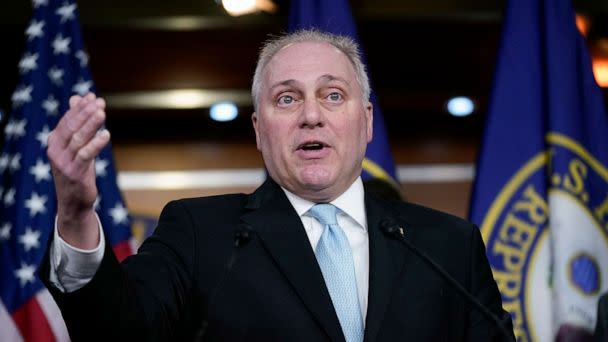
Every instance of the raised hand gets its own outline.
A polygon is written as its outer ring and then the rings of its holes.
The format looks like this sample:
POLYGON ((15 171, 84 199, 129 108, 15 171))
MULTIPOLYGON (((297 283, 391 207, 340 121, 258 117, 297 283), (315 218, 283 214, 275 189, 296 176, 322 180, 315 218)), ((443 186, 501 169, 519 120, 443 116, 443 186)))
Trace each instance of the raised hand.
POLYGON ((94 162, 96 157, 109 141, 110 135, 106 129, 100 130, 105 121, 105 101, 91 93, 84 96, 72 96, 69 101, 69 109, 48 137, 48 145, 47 154, 51 164, 57 197, 57 223, 60 234, 65 241, 76 247, 84 249, 91 249, 97 246, 99 239, 99 231, 93 208, 97 193, 94 162))

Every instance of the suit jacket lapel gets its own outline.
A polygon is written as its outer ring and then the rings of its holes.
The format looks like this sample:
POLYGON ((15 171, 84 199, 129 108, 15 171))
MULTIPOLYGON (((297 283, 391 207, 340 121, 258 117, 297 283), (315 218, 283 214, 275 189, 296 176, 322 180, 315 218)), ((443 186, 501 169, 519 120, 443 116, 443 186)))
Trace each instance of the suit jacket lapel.
POLYGON ((369 244, 369 283, 368 306, 366 320, 365 336, 364 341, 369 342, 374 341, 380 328, 395 287, 401 286, 399 278, 404 268, 404 262, 407 255, 399 242, 384 234, 381 222, 384 218, 390 217, 393 221, 403 223, 397 211, 376 199, 371 197, 366 192, 366 207, 368 224, 369 244))
POLYGON ((248 223, 260 238, 262 244, 310 312, 333 341, 344 341, 344 339, 340 325, 315 256, 300 219, 280 187, 269 179, 250 196, 246 208, 251 210, 241 217, 242 221, 248 223))

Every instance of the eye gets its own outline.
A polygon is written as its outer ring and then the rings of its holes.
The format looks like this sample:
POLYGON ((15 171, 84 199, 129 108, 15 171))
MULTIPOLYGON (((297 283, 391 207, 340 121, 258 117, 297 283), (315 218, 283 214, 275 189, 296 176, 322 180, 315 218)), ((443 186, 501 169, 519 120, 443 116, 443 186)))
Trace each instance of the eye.
POLYGON ((280 105, 287 105, 291 104, 296 101, 295 100, 294 97, 293 97, 289 95, 284 95, 280 97, 279 96, 278 103, 280 105))
POLYGON ((342 94, 341 94, 337 92, 331 92, 327 97, 328 100, 334 102, 338 102, 342 100, 343 98, 342 94))

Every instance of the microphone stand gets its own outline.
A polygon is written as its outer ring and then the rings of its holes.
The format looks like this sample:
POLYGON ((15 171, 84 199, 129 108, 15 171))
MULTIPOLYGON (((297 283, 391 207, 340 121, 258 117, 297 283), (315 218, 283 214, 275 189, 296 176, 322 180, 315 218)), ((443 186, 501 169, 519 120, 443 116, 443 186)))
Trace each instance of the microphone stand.
POLYGON ((229 258, 224 267, 219 280, 211 292, 207 306, 206 315, 203 319, 201 326, 194 339, 194 341, 202 341, 207 331, 209 323, 208 318, 210 310, 220 289, 225 282, 231 272, 233 267, 237 260, 239 252, 243 246, 253 238, 253 234, 250 227, 245 224, 240 224, 236 234, 235 232, 234 246, 233 250, 229 258))
POLYGON ((439 265, 405 238, 404 229, 396 224, 389 218, 385 218, 380 224, 385 234, 392 238, 393 238, 400 242, 426 263, 448 283, 456 289, 458 293, 481 312, 488 318, 495 323, 503 335, 511 342, 517 342, 504 326, 501 320, 473 296, 458 282, 451 276, 439 265))

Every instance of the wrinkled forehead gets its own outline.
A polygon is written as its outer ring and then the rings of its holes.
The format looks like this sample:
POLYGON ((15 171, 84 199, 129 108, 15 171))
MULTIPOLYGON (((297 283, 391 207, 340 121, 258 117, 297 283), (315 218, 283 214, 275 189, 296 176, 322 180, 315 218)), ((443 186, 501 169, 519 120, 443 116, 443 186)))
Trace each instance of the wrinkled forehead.
MULTIPOLYGON (((332 75, 349 81, 356 82, 355 72, 354 67, 348 57, 338 48, 328 43, 310 41, 312 42, 298 42, 287 45, 281 49, 270 59, 265 68, 263 77, 264 83, 280 82, 287 79, 303 79, 320 77, 322 75, 332 75)), ((266 84, 266 86, 271 86, 271 84, 266 84)))

